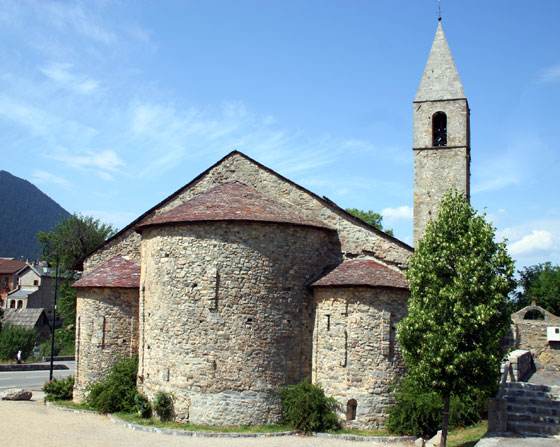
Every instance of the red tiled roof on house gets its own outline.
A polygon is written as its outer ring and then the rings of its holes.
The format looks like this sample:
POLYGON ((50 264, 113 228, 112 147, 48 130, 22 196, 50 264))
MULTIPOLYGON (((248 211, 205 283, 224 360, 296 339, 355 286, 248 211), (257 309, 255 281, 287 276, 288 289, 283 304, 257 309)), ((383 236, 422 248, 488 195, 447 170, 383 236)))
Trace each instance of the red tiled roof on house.
POLYGON ((274 200, 261 193, 255 189, 236 181, 222 184, 206 192, 167 212, 153 218, 135 229, 140 232, 146 227, 160 225, 169 225, 190 222, 231 221, 240 221, 278 223, 322 228, 332 230, 329 226, 302 213, 294 207, 274 200))
POLYGON ((311 287, 347 287, 351 286, 374 287, 386 287, 408 289, 409 285, 402 273, 393 270, 371 259, 355 259, 346 261, 312 284, 311 287))
POLYGON ((8 259, 0 259, 0 273, 3 274, 8 274, 17 272, 18 270, 27 265, 28 264, 24 261, 8 259))
POLYGON ((119 255, 113 258, 76 282, 71 286, 76 288, 93 287, 135 288, 139 288, 140 276, 140 265, 119 255))

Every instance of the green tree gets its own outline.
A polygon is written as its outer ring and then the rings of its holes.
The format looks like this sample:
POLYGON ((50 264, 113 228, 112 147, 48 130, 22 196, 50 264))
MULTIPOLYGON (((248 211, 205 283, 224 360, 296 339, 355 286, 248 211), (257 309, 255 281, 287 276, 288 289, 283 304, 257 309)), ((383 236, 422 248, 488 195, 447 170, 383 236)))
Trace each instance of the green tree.
POLYGON ((518 310, 531 304, 533 300, 541 307, 554 314, 560 316, 560 266, 547 262, 527 267, 517 272, 521 275, 517 285, 523 289, 516 293, 516 306, 518 310))
POLYGON ((383 218, 382 215, 371 210, 366 211, 353 208, 347 208, 345 211, 354 216, 360 219, 366 223, 378 229, 383 231, 392 236, 394 235, 392 229, 384 229, 382 223, 383 218))
POLYGON ((35 329, 29 329, 21 327, 6 325, 0 333, 0 360, 15 360, 17 352, 20 350, 22 351, 22 359, 27 359, 33 351, 34 345, 40 339, 39 335, 35 329))
POLYGON ((108 238, 115 234, 116 230, 112 225, 103 223, 93 217, 75 213, 59 223, 49 232, 40 231, 36 238, 43 248, 42 260, 48 263, 53 269, 58 263, 59 269, 59 275, 57 311, 65 321, 75 321, 76 299, 76 291, 70 286, 76 279, 75 266, 89 253, 108 238))
POLYGON ((459 396, 476 392, 488 392, 497 386, 500 362, 503 354, 499 339, 507 332, 510 322, 507 297, 515 285, 513 278, 514 265, 506 249, 505 242, 494 242, 495 230, 485 219, 485 215, 477 215, 463 193, 451 190, 442 200, 437 219, 429 223, 424 236, 409 261, 410 267, 407 273, 411 294, 407 315, 398 326, 398 338, 401 344, 409 378, 427 390, 434 390, 443 399, 442 435, 441 446, 446 447, 451 394, 459 396))

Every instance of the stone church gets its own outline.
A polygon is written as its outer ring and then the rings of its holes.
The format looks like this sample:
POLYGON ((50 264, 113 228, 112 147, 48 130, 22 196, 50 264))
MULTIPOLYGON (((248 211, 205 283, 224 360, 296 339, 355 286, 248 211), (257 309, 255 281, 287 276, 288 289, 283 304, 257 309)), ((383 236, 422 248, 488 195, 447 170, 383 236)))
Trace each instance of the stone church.
MULTIPOLYGON (((406 314, 409 291, 404 272, 413 247, 357 219, 332 202, 300 186, 240 152, 235 150, 109 239, 84 259, 82 278, 73 285, 78 289, 75 401, 82 401, 88 385, 103 378, 117 359, 138 354, 138 389, 152 399, 159 390, 173 395, 176 420, 197 424, 230 425, 275 423, 282 415, 277 393, 278 388, 307 379, 340 402, 340 417, 347 425, 366 428, 382 427, 391 401, 390 385, 405 369, 394 327, 406 314)), ((442 28, 440 23, 414 103, 414 237, 417 242, 443 194, 453 185, 469 192, 469 107, 442 28)))

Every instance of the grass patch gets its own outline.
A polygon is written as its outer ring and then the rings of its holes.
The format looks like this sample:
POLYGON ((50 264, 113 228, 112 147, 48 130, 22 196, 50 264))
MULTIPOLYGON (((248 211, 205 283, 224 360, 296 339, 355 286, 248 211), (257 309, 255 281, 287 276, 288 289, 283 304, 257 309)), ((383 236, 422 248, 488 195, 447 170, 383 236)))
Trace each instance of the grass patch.
POLYGON ((462 428, 462 427, 455 429, 449 432, 447 442, 447 447, 472 447, 486 434, 487 430, 487 421, 483 421, 469 427, 462 428))
POLYGON ((161 428, 173 429, 189 431, 211 432, 220 433, 272 433, 293 430, 289 427, 284 425, 277 425, 243 426, 231 426, 227 427, 203 425, 196 425, 188 423, 180 423, 172 421, 164 422, 154 418, 148 419, 141 418, 137 415, 124 412, 114 413, 121 419, 127 422, 139 425, 161 428))
POLYGON ((70 400, 55 400, 51 401, 51 403, 57 406, 76 410, 84 410, 95 411, 93 408, 88 405, 84 403, 80 403, 80 404, 74 402, 70 400))

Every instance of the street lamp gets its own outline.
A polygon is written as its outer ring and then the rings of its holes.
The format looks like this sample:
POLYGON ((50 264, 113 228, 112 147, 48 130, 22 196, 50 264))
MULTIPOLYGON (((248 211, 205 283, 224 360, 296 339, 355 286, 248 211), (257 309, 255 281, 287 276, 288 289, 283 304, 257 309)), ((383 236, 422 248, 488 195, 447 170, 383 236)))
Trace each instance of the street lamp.
POLYGON ((58 275, 59 269, 59 257, 57 252, 56 258, 55 279, 54 300, 54 304, 52 324, 52 332, 51 347, 50 366, 49 381, 52 381, 53 377, 54 361, 54 354, 55 332, 56 317, 57 301, 58 275))
MULTIPOLYGON (((58 249, 55 253, 56 255, 55 281, 54 296, 54 301, 52 322, 51 333, 51 347, 50 364, 49 381, 52 381, 53 377, 54 363, 54 355, 55 333, 56 316, 57 300, 58 278, 59 274, 59 258, 58 249)), ((46 241, 43 250, 43 259, 45 259, 45 250, 48 248, 52 255, 52 251, 53 245, 51 241, 46 241)))

